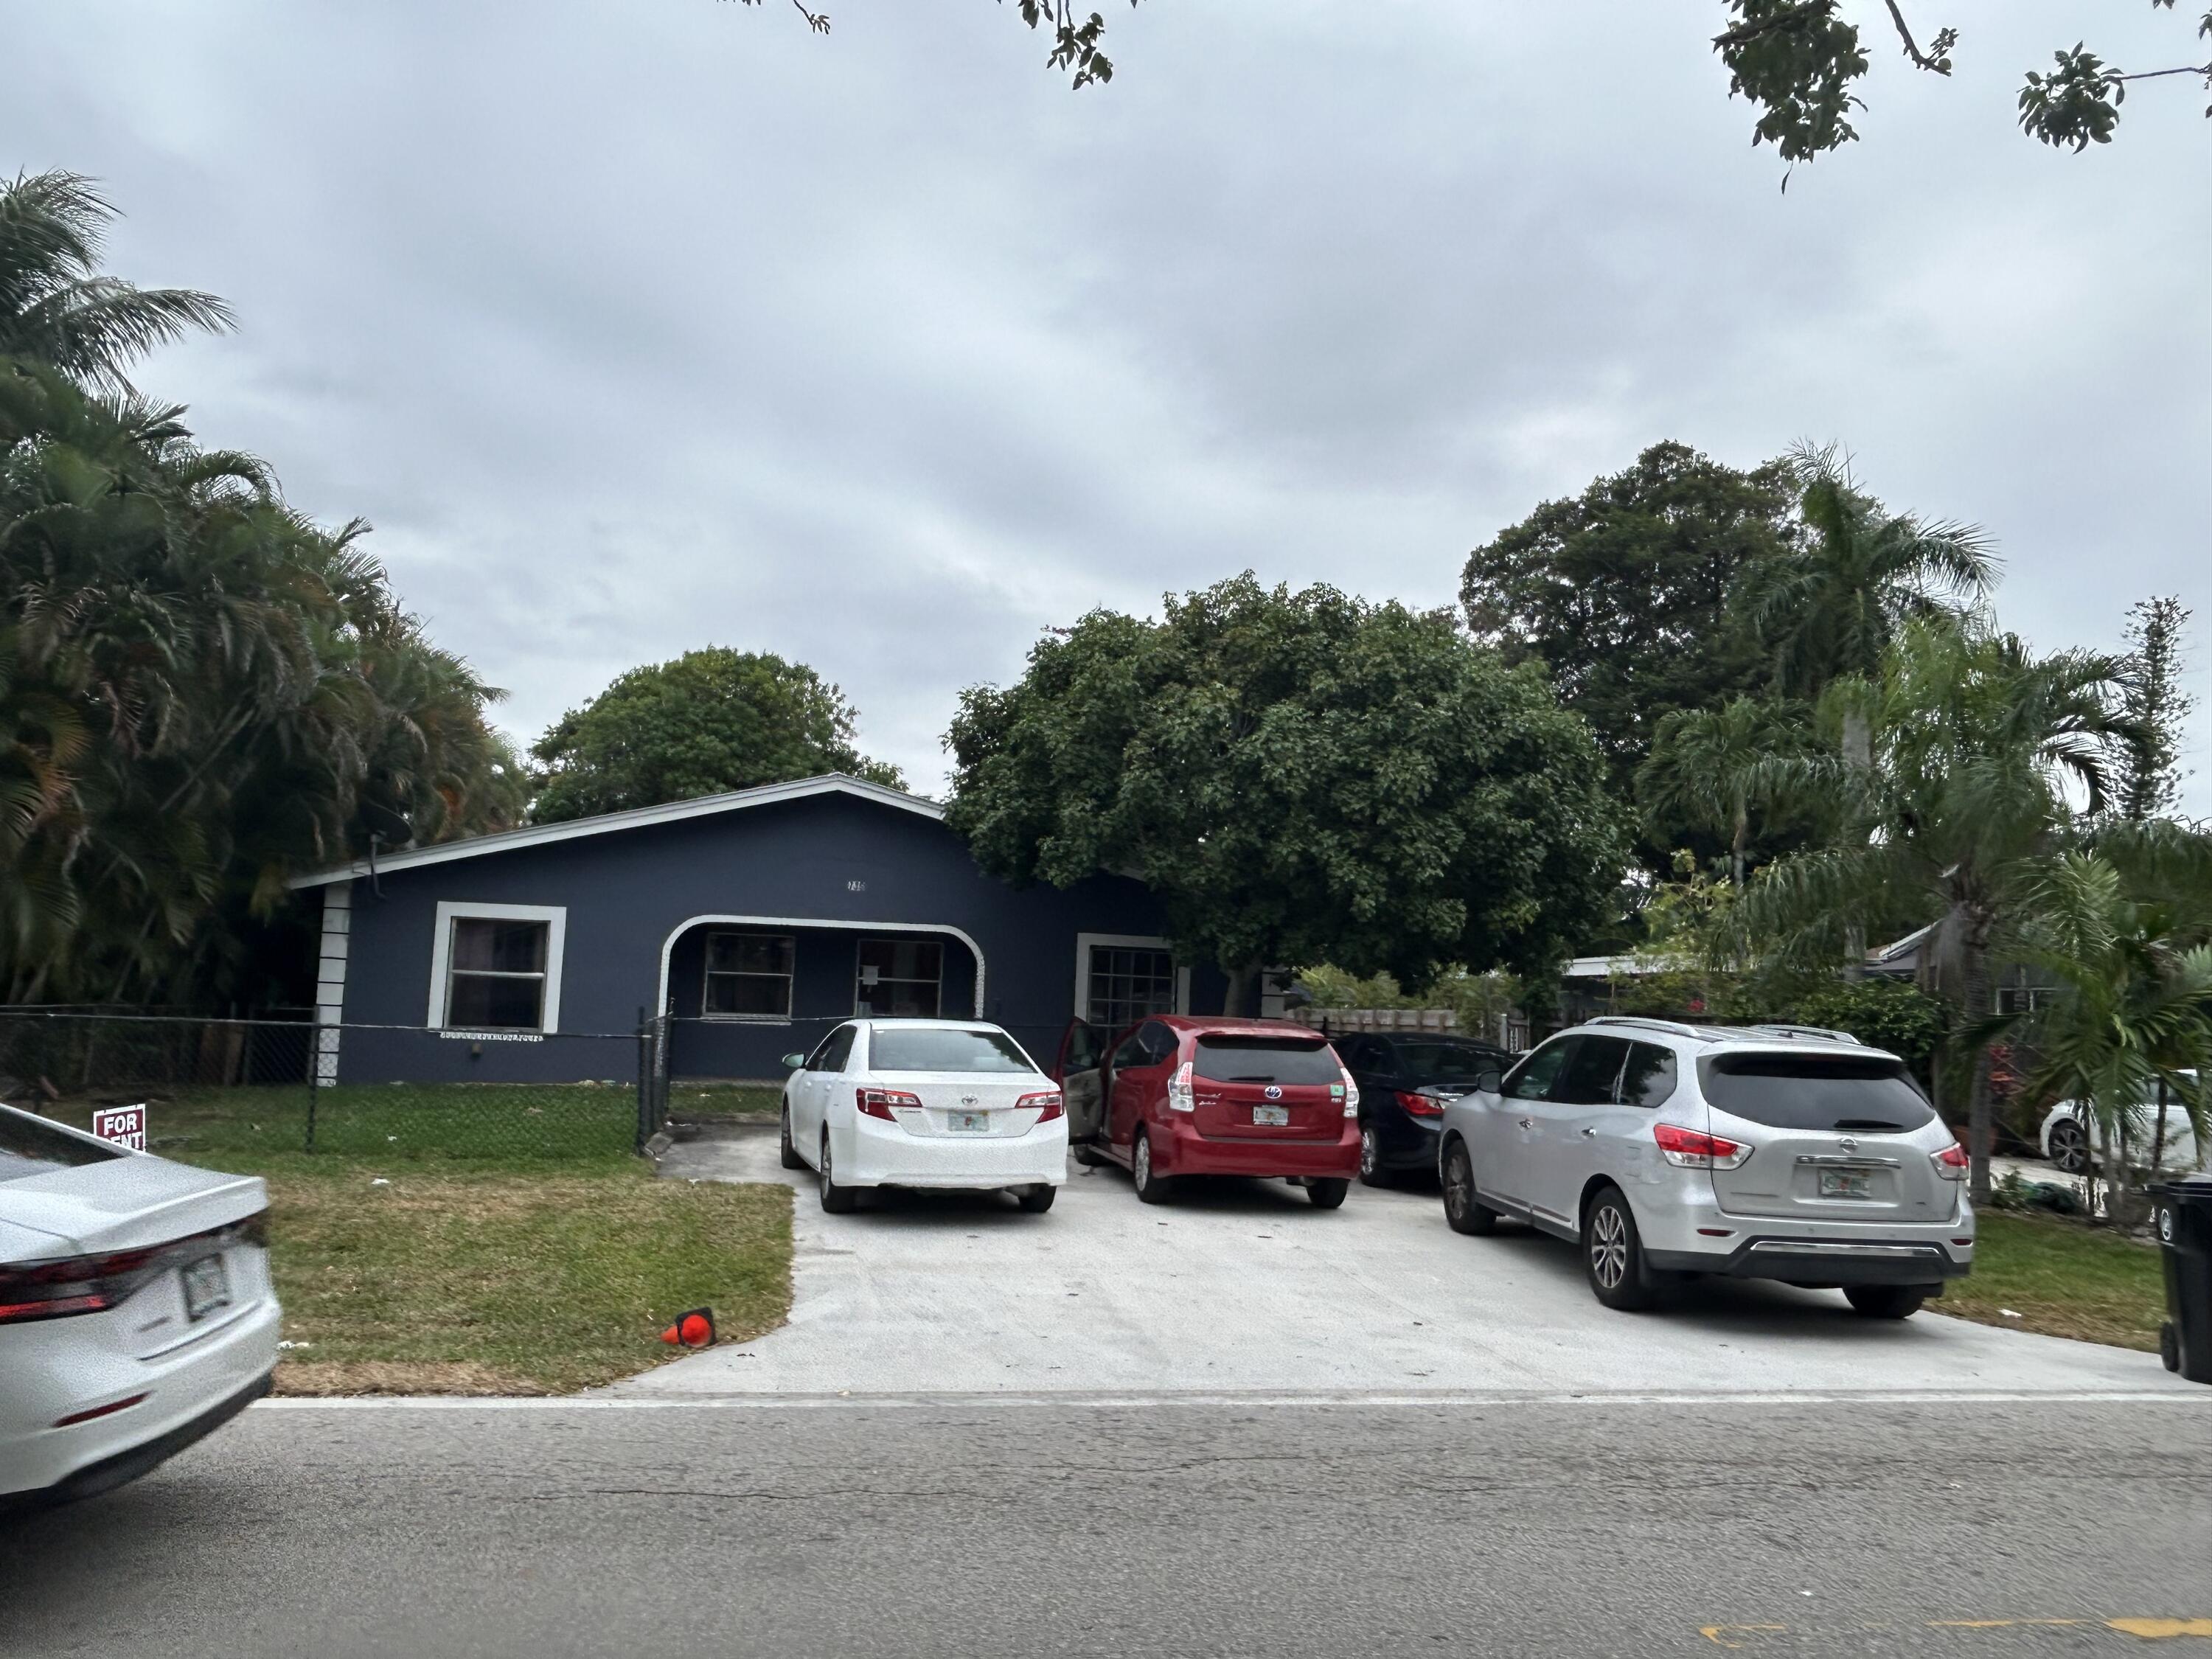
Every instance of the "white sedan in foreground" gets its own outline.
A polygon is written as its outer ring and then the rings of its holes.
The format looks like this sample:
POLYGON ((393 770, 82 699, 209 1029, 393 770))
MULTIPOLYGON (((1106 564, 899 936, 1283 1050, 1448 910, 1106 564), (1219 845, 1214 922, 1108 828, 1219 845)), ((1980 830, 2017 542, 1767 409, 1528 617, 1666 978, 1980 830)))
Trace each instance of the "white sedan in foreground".
POLYGON ((1061 1091, 1004 1030, 980 1022, 862 1018, 838 1026, 811 1054, 784 1057, 793 1071, 785 1087, 781 1117, 783 1166, 817 1170, 823 1208, 835 1213, 853 1209, 860 1188, 887 1187, 1012 1190, 1027 1212, 1047 1211, 1066 1176, 1068 1137, 1061 1091))
POLYGON ((267 1391, 277 1356, 279 1311, 268 1273, 264 1233, 266 1193, 260 1179, 216 1174, 118 1146, 0 1104, 0 1510, 82 1498, 134 1479, 218 1426, 267 1391))

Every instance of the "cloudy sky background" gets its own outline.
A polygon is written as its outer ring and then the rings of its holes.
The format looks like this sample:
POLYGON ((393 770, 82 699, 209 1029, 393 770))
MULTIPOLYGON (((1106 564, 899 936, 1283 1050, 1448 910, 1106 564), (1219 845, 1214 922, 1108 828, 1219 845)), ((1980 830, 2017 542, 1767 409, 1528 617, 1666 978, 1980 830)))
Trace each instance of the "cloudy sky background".
MULTIPOLYGON (((711 642, 787 653, 841 683, 862 711, 861 746, 941 788, 941 737, 961 685, 1016 677, 1039 629, 1237 573, 1448 605, 1468 548, 1665 437, 1748 465, 1804 437, 1848 443, 1866 483, 1894 505, 1986 525, 2008 562, 2000 613, 2039 646, 2114 646, 2132 599, 2175 591, 2199 611, 2194 691, 2211 702, 2212 132, 2202 87, 2183 76, 2135 88, 2116 144, 2077 159, 2026 141, 2012 125, 2021 73, 2081 37, 2130 70, 2201 58, 2187 16, 2098 0, 1918 0, 1916 22, 1962 31, 1952 80, 1916 74, 1893 52, 1877 3, 1853 4, 1875 48, 1861 144, 1783 179, 1706 43, 1721 9, 1691 0, 1153 0, 1108 11, 1115 82, 1072 94, 1007 8, 988 0, 827 0, 836 33, 813 37, 789 8, 699 1, 0 0, 0 167, 91 172, 125 210, 112 264, 135 280, 209 288, 236 306, 240 333, 165 351, 141 380, 191 405, 204 438, 268 456, 295 503, 333 521, 362 514, 407 602, 512 696, 501 717, 523 743, 624 668, 711 642)), ((2198 714, 2188 804, 2212 812, 2212 714, 2198 714)))

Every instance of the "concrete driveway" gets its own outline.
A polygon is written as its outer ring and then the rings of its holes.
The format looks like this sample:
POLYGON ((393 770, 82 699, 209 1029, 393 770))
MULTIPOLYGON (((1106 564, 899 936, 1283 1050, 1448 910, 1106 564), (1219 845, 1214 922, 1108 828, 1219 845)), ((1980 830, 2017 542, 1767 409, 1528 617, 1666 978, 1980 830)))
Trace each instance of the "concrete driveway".
POLYGON ((1595 1303, 1569 1246, 1510 1227, 1484 1239, 1451 1234, 1433 1191, 1357 1188, 1342 1210, 1322 1213, 1280 1182, 1190 1185, 1167 1207, 1139 1205, 1121 1170, 1078 1171, 1048 1215, 1025 1216, 1004 1195, 881 1194, 853 1216, 825 1216, 812 1194, 811 1173, 781 1170, 772 1128, 672 1147, 663 1178, 793 1182, 797 1194, 794 1310, 787 1326, 759 1340, 684 1358, 605 1392, 676 1399, 720 1395, 1192 1392, 1396 1395, 1679 1391, 2081 1394, 2187 1391, 2153 1356, 1923 1316, 1899 1323, 1859 1318, 1837 1293, 1709 1280, 1686 1287, 1654 1315, 1620 1315, 1595 1303))

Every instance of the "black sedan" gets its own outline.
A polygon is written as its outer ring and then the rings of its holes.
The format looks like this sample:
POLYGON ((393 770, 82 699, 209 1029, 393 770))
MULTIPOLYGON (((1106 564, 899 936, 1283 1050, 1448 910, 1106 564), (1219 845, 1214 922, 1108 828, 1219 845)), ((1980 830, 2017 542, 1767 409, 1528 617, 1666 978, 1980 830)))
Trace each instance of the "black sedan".
POLYGON ((1494 1046, 1453 1036, 1401 1032, 1356 1034, 1333 1039, 1334 1045, 1360 1091, 1361 1146, 1360 1178, 1367 1185, 1388 1185, 1395 1171, 1434 1169, 1443 1101, 1471 1091, 1485 1075, 1503 1073, 1513 1057, 1494 1046))

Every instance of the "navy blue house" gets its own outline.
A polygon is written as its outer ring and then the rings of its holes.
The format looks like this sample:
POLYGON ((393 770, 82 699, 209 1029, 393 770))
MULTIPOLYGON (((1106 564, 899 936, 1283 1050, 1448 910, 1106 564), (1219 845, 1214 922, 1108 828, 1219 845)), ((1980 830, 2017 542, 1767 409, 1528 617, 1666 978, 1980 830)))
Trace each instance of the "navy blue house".
POLYGON ((1176 961, 1150 890, 1131 878, 1102 874, 1070 889, 1015 889, 981 872, 936 803, 842 775, 832 775, 388 854, 295 880, 322 898, 317 1018, 325 1024, 319 1068, 325 1081, 573 1081, 629 1076, 635 1055, 623 1042, 650 1010, 672 1017, 670 1073, 686 1079, 778 1079, 781 1059, 855 1014, 985 1018, 1006 1027, 1047 1066, 1072 1015, 1113 1029, 1151 1012, 1218 1011, 1225 987, 1211 966, 1176 961))

